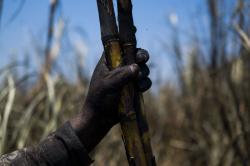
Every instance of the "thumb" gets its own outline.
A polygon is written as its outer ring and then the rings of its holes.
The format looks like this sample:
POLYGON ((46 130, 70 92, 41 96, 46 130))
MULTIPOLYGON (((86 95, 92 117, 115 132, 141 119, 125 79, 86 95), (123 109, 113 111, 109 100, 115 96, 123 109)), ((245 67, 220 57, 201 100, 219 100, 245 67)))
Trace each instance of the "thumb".
POLYGON ((114 88, 119 88, 125 85, 130 81, 131 81, 137 77, 139 73, 139 66, 137 64, 134 64, 130 65, 119 67, 109 72, 108 76, 109 84, 110 85, 114 88))

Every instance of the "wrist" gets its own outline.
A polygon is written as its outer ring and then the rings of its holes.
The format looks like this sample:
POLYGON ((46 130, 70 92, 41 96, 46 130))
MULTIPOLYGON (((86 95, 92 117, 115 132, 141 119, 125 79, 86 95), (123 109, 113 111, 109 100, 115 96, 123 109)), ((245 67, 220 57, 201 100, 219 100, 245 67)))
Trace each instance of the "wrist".
POLYGON ((107 133, 110 129, 113 126, 105 125, 102 121, 102 117, 96 113, 94 110, 89 107, 87 107, 86 104, 83 108, 82 112, 75 117, 70 120, 71 125, 74 130, 81 141, 89 153, 95 146, 96 146, 107 133))

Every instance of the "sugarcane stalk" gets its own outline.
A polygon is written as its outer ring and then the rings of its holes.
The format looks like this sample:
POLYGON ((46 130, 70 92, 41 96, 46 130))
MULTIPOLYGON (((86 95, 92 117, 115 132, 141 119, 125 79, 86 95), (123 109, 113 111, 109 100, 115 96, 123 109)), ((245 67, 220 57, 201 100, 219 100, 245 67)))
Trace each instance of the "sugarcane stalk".
MULTIPOLYGON (((132 8, 133 8, 131 0, 117 0, 118 8, 119 35, 120 41, 120 42, 122 46, 122 50, 124 57, 125 63, 128 65, 134 63, 135 63, 135 58, 137 50, 136 32, 136 28, 134 24, 133 17, 132 8)), ((143 97, 141 93, 133 86, 134 96, 134 106, 135 110, 139 129, 146 158, 148 165, 156 165, 154 156, 153 155, 151 144, 150 140, 149 129, 146 116, 144 109, 143 97)), ((122 129, 123 127, 125 125, 122 125, 122 129)))
MULTIPOLYGON (((142 126, 137 123, 139 122, 143 124, 142 118, 137 118, 137 115, 141 115, 141 113, 137 114, 137 110, 141 108, 141 103, 137 102, 139 98, 138 97, 138 93, 134 87, 134 83, 130 82, 122 91, 121 98, 119 107, 119 111, 121 119, 121 127, 123 134, 123 138, 129 165, 148 166, 152 165, 152 160, 147 158, 148 155, 145 152, 145 146, 143 141, 142 136, 147 136, 141 132, 142 126)), ((122 50, 120 46, 119 34, 116 22, 113 4, 113 0, 97 0, 99 15, 101 31, 101 35, 105 53, 105 56, 110 70, 120 66, 123 64, 122 50)), ((130 64, 135 60, 131 58, 131 61, 127 61, 126 64, 130 64)), ((130 57, 135 55, 134 49, 130 57)), ((130 60, 130 58, 124 57, 126 59, 130 60)))

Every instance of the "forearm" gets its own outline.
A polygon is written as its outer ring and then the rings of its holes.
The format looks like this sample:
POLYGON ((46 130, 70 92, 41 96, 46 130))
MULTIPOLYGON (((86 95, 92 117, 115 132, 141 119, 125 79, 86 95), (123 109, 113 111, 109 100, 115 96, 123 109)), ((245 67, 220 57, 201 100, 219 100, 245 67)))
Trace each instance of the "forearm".
POLYGON ((60 128, 55 132, 51 134, 42 142, 38 146, 22 149, 9 154, 3 155, 0 158, 0 165, 6 165, 6 166, 10 165, 27 166, 27 165, 32 166, 66 166, 73 165, 75 166, 90 165, 93 161, 89 158, 88 153, 83 145, 76 135, 69 122, 67 122, 60 128))
POLYGON ((2 155, 0 158, 0 165, 5 165, 32 166, 48 166, 67 166, 71 165, 76 166, 81 166, 90 165, 93 161, 89 158, 88 154, 102 139, 110 129, 113 126, 102 122, 102 118, 93 113, 93 110, 85 106, 83 111, 78 115, 73 118, 68 122, 67 122, 60 128, 55 132, 51 134, 42 142, 36 146, 22 149, 8 154, 2 155))

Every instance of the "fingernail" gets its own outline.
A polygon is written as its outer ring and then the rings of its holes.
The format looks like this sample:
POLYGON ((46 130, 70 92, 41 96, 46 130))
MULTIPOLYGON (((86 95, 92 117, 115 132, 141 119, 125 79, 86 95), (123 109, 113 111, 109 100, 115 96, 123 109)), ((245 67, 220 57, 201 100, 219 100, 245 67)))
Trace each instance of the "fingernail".
POLYGON ((130 69, 132 72, 133 73, 137 73, 138 75, 139 71, 139 66, 136 64, 132 64, 131 66, 130 64, 130 69))
POLYGON ((144 61, 148 61, 149 59, 148 53, 144 51, 142 51, 139 55, 142 60, 144 61))

